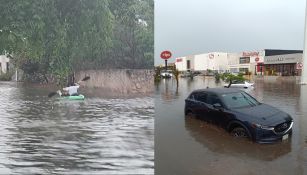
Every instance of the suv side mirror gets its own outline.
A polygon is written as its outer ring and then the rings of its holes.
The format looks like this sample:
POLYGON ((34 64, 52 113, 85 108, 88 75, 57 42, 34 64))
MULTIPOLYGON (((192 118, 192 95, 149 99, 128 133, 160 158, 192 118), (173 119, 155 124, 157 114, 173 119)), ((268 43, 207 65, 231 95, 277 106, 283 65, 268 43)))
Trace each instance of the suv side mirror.
POLYGON ((217 103, 213 104, 213 106, 215 109, 222 110, 223 108, 221 104, 220 103, 217 103))

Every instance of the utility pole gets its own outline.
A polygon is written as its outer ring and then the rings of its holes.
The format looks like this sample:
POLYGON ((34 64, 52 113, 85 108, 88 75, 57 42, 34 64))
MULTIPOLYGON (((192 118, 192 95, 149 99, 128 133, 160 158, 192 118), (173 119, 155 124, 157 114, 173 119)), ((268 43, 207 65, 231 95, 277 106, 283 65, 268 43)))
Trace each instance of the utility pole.
POLYGON ((306 3, 305 16, 305 20, 304 37, 304 44, 303 57, 302 61, 303 67, 302 67, 301 84, 302 84, 306 85, 307 83, 307 2, 304 3, 306 3))

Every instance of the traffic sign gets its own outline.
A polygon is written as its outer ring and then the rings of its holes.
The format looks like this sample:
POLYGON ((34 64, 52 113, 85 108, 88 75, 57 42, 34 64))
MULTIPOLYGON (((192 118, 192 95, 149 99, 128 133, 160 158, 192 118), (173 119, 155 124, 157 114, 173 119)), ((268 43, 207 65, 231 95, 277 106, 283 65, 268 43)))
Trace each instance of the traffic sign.
POLYGON ((170 58, 171 58, 172 54, 170 51, 164 51, 162 52, 161 52, 160 56, 161 58, 166 60, 170 58))

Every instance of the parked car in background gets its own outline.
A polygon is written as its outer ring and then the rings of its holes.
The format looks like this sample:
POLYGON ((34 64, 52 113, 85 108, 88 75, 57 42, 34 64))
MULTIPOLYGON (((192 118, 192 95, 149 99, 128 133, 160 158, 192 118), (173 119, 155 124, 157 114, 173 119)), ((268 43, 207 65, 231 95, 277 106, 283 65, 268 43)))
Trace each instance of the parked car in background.
MULTIPOLYGON (((254 88, 254 83, 251 83, 247 81, 232 81, 231 86, 230 84, 230 88, 247 88, 245 89, 250 88, 254 88)), ((228 87, 230 83, 226 83, 225 82, 224 87, 228 87)))
POLYGON ((173 70, 162 70, 160 75, 161 75, 162 78, 171 78, 173 76, 172 71, 173 70))
POLYGON ((259 143, 270 143, 278 141, 287 140, 292 131, 293 121, 292 117, 288 114, 272 106, 258 102, 257 100, 247 93, 239 89, 223 88, 210 88, 206 89, 194 90, 187 98, 185 101, 185 115, 191 115, 222 127, 232 135, 237 138, 248 138, 259 143))
POLYGON ((194 74, 190 71, 185 71, 187 72, 184 72, 179 76, 183 78, 188 77, 192 77, 193 75, 194 74))

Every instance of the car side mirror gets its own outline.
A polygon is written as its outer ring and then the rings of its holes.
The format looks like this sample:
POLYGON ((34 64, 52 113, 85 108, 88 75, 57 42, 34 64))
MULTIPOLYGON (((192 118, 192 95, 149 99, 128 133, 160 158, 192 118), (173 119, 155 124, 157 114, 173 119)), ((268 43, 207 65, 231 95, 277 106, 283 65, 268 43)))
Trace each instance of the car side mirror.
POLYGON ((217 103, 213 104, 213 106, 215 109, 222 110, 223 108, 221 104, 220 103, 217 103))

